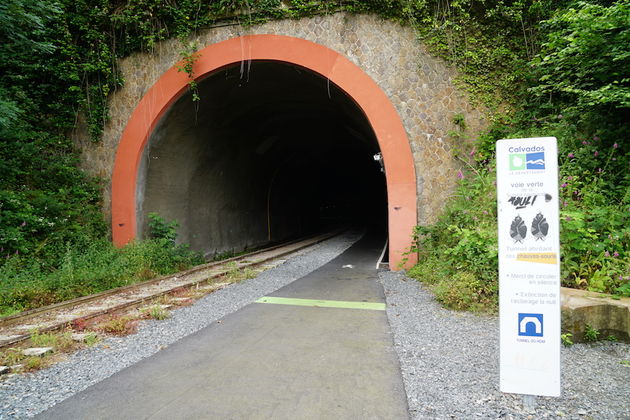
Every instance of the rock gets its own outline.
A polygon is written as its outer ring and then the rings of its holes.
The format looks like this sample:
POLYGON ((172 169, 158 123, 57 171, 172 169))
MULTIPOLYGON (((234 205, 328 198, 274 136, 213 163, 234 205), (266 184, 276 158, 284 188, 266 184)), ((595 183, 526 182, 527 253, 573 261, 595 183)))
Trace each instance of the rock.
POLYGON ((2 342, 9 341, 14 339, 22 337, 19 335, 4 335, 0 334, 0 342, 2 342))
POLYGON ((586 410, 582 409, 579 409, 577 412, 578 415, 585 415, 587 414, 586 410))
POLYGON ((32 348, 24 349, 22 352, 23 355, 28 357, 31 356, 44 356, 44 355, 52 352, 54 348, 50 347, 42 347, 38 348, 32 348))
POLYGON ((80 342, 85 342, 86 339, 88 335, 87 333, 72 333, 71 338, 73 341, 80 342))
POLYGON ((2 375, 10 372, 10 367, 6 366, 0 366, 0 375, 2 375))
POLYGON ((620 298, 616 300, 605 294, 561 287, 562 330, 571 333, 573 342, 585 342, 585 326, 588 325, 602 333, 599 338, 604 339, 611 335, 621 341, 630 342, 630 298, 620 298))
POLYGON ((147 306, 140 308, 140 312, 147 311, 149 311, 155 308, 158 308, 162 310, 167 310, 171 308, 173 306, 169 304, 155 304, 153 305, 147 306))

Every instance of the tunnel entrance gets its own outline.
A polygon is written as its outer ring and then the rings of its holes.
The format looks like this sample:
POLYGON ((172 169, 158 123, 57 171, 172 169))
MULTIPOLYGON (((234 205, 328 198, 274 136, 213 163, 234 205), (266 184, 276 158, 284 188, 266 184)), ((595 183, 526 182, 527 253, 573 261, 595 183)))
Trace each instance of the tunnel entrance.
POLYGON ((380 153, 376 136, 362 111, 349 96, 327 78, 297 65, 279 61, 251 60, 224 67, 198 82, 200 101, 194 102, 190 92, 184 94, 166 111, 153 131, 144 150, 137 180, 137 224, 143 236, 147 233, 147 213, 156 212, 168 219, 179 221, 179 239, 210 256, 229 251, 236 251, 293 238, 347 223, 369 225, 385 233, 387 222, 387 196, 385 176, 379 161, 373 158, 380 153))
MULTIPOLYGON (((295 68, 307 69, 326 80, 326 96, 329 90, 328 80, 356 104, 356 110, 360 109, 372 130, 382 154, 385 170, 387 190, 387 214, 390 267, 395 270, 413 265, 416 256, 409 254, 413 230, 417 222, 417 183, 414 160, 407 134, 398 113, 386 94, 359 66, 334 50, 307 40, 283 35, 256 34, 233 38, 209 45, 199 51, 193 69, 196 81, 200 82, 222 70, 229 69, 238 63, 240 78, 241 66, 252 76, 248 63, 255 61, 289 63, 295 68)), ((142 234, 143 219, 149 204, 146 202, 148 173, 155 160, 145 149, 155 130, 166 127, 164 116, 173 114, 171 109, 188 89, 188 75, 178 70, 181 66, 173 65, 144 93, 133 110, 118 142, 111 183, 112 240, 118 246, 122 246, 142 234)), ((361 139, 367 144, 365 125, 348 123, 357 112, 343 113, 348 118, 343 132, 350 132, 356 140, 361 139)), ((243 115, 237 111, 224 109, 216 111, 218 116, 224 116, 227 120, 213 119, 214 123, 207 126, 210 130, 221 130, 230 120, 229 115, 243 115)), ((279 137, 260 144, 260 152, 281 145, 279 137)), ((223 145, 232 154, 234 161, 239 161, 240 149, 230 146, 231 142, 227 141, 223 145)), ((305 136, 320 128, 317 124, 304 127, 293 124, 305 136)), ((299 179, 293 179, 279 172, 275 175, 277 181, 297 183, 299 179)), ((155 147, 169 142, 164 133, 155 137, 155 147)), ((272 160, 260 160, 282 170, 292 168, 272 160)), ((269 201, 271 220, 269 225, 272 229, 275 222, 271 199, 269 201)), ((204 151, 193 148, 187 151, 190 156, 204 151)), ((178 166, 182 171, 191 171, 190 164, 178 166)), ((164 158, 176 160, 178 155, 163 154, 164 158)), ((269 102, 263 98, 259 98, 258 107, 269 102)), ((292 164, 294 169, 300 169, 299 160, 292 164)), ((253 186, 246 191, 260 193, 253 186)), ((325 108, 311 108, 324 113, 325 108)), ((276 185, 274 180, 271 191, 271 197, 276 185)), ((337 170, 345 166, 329 166, 337 170)), ((163 185, 169 186, 170 180, 166 179, 163 185)), ((194 115, 199 119, 200 114, 196 109, 194 115)), ((301 220, 308 213, 299 213, 301 220)), ((335 156, 340 158, 344 153, 338 152, 335 156)), ((249 182, 259 182, 255 176, 249 182)), ((291 191, 285 185, 281 191, 291 191)), ((240 125, 235 121, 231 121, 232 126, 240 125)), ((336 177, 335 183, 344 177, 336 177)), ((292 94, 289 99, 300 96, 292 94)), ((234 209, 226 208, 228 214, 234 209)), ((283 204, 282 209, 291 208, 283 204)), ((273 198, 284 204, 282 199, 273 198)), ((241 133, 248 132, 244 127, 241 133)))

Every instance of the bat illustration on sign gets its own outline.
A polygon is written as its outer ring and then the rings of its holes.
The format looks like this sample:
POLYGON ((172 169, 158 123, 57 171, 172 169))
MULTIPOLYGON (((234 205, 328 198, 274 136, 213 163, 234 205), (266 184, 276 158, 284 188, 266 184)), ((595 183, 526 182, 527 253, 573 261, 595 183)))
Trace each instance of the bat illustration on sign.
POLYGON ((533 220, 531 228, 531 234, 538 240, 544 240, 548 233, 549 229, 549 225, 546 220, 546 219, 540 211, 533 220))
POLYGON ((527 228, 522 218, 518 214, 511 224, 510 229, 510 235, 515 242, 521 242, 525 239, 527 232, 527 228))

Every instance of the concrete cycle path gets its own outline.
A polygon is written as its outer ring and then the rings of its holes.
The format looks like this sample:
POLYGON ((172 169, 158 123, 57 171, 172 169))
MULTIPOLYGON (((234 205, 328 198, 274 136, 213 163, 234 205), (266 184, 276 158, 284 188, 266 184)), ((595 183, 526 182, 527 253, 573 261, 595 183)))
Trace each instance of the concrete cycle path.
POLYGON ((372 236, 366 236, 328 264, 211 325, 43 412, 39 417, 49 419, 177 419, 182 418, 243 419, 408 419, 407 400, 385 310, 384 295, 375 267, 383 242, 372 236))

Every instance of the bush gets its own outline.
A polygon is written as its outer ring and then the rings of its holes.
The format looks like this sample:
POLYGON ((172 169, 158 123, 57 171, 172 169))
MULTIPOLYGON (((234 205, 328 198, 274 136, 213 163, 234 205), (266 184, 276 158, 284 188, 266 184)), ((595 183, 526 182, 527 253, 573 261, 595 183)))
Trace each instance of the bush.
POLYGON ((410 276, 428 284, 436 294, 436 298, 447 306, 458 310, 495 311, 498 295, 497 274, 498 250, 496 224, 496 208, 494 184, 494 173, 485 168, 460 180, 456 195, 447 206, 443 214, 432 227, 416 227, 416 244, 420 262, 408 272, 410 276))
POLYGON ((151 238, 158 239, 162 239, 172 243, 174 243, 177 236, 177 228, 179 225, 177 221, 175 220, 168 222, 164 219, 157 213, 153 212, 148 214, 149 222, 148 221, 149 230, 149 234, 151 238))
POLYGON ((490 184, 496 139, 555 136, 559 145, 561 275, 562 285, 630 297, 630 148, 626 139, 630 138, 630 124, 627 117, 630 106, 630 80, 624 72, 630 65, 628 20, 630 16, 630 6, 624 1, 602 4, 585 1, 572 1, 557 8, 540 27, 538 53, 530 60, 529 93, 521 97, 522 109, 518 114, 495 116, 493 125, 477 141, 468 172, 463 174, 455 195, 436 224, 429 227, 418 227, 416 235, 420 263, 409 274, 433 286, 438 300, 456 309, 475 309, 477 304, 486 301, 491 309, 496 306, 497 284, 495 189, 490 184))
POLYGON ((113 246, 109 241, 103 239, 89 244, 84 250, 67 246, 60 268, 50 271, 44 269, 38 261, 19 256, 11 257, 0 269, 0 316, 33 308, 130 284, 179 271, 204 262, 202 256, 181 245, 176 246, 164 239, 158 239, 132 243, 120 249, 113 246))

